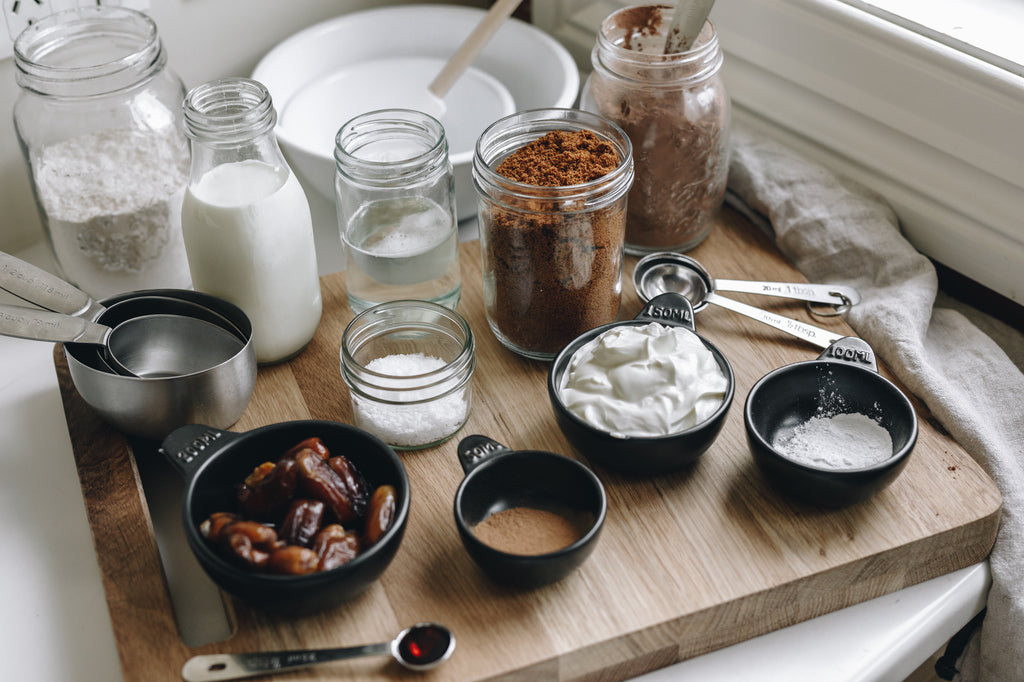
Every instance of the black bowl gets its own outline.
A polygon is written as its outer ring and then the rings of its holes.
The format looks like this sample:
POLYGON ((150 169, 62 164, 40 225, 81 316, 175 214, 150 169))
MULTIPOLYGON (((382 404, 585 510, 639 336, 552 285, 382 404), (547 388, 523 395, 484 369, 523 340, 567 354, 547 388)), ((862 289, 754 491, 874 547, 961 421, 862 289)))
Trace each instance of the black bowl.
POLYGON ((466 475, 457 491, 454 502, 454 517, 464 546, 477 564, 494 581, 515 587, 534 588, 555 582, 565 577, 582 564, 595 548, 607 512, 607 500, 602 483, 589 468, 574 459, 546 451, 514 451, 484 436, 472 435, 461 439, 457 452, 466 475), (515 507, 529 507, 577 517, 584 521, 578 540, 561 549, 543 554, 516 554, 500 550, 480 540, 472 529, 491 515, 515 507))
POLYGON ((815 360, 796 363, 775 370, 761 379, 751 388, 746 401, 744 416, 748 442, 754 459, 769 482, 784 494, 804 502, 824 507, 842 507, 866 500, 890 484, 902 471, 916 442, 918 431, 918 422, 911 402, 894 384, 879 374, 873 352, 868 344, 854 337, 846 337, 835 342, 815 360), (893 445, 893 456, 879 463, 859 468, 826 468, 793 461, 771 444, 815 415, 834 412, 864 414, 874 419, 889 432, 893 445))
POLYGON ((676 293, 666 293, 653 298, 633 320, 611 323, 586 332, 568 344, 553 361, 548 374, 548 392, 558 425, 571 444, 588 459, 609 469, 628 474, 646 475, 676 471, 691 464, 710 447, 721 431, 734 395, 735 377, 730 363, 720 350, 697 333, 703 344, 713 355, 728 380, 727 392, 720 407, 703 422, 683 431, 665 436, 643 437, 615 434, 595 427, 568 410, 561 399, 558 388, 573 356, 580 348, 609 329, 625 326, 640 326, 655 322, 671 326, 681 326, 695 333, 692 306, 684 296, 676 293))
POLYGON ((200 425, 189 425, 177 429, 164 439, 160 450, 186 478, 182 515, 187 540, 201 567, 220 588, 252 606, 272 611, 293 614, 307 613, 333 607, 362 593, 385 571, 397 552, 407 524, 410 501, 410 486, 404 466, 394 451, 377 437, 353 426, 329 421, 301 420, 277 423, 239 434, 200 425), (386 484, 394 485, 397 505, 393 524, 377 542, 347 563, 332 570, 297 576, 289 576, 250 572, 226 560, 200 533, 199 525, 215 511, 234 511, 235 487, 261 462, 274 460, 301 440, 318 436, 333 453, 345 455, 365 478, 371 488, 386 484))

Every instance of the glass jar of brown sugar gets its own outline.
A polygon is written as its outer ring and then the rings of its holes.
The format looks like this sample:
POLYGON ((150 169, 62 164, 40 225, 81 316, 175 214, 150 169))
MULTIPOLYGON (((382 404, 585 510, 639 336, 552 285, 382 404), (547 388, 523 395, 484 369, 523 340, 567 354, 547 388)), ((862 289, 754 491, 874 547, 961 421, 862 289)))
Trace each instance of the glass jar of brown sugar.
POLYGON ((551 360, 564 345, 586 330, 614 321, 620 305, 627 195, 633 180, 632 146, 620 127, 598 115, 574 109, 546 109, 520 112, 494 122, 478 139, 473 162, 474 183, 477 191, 485 309, 490 328, 504 347, 532 359, 551 360))
POLYGON ((606 116, 624 129, 632 142, 637 174, 629 196, 625 252, 636 255, 659 251, 687 251, 699 245, 712 230, 714 217, 722 203, 727 183, 730 117, 730 102, 719 72, 724 59, 713 24, 707 22, 687 52, 664 54, 666 33, 671 25, 674 9, 671 5, 630 6, 610 14, 603 22, 592 53, 593 70, 581 93, 581 108, 606 116))

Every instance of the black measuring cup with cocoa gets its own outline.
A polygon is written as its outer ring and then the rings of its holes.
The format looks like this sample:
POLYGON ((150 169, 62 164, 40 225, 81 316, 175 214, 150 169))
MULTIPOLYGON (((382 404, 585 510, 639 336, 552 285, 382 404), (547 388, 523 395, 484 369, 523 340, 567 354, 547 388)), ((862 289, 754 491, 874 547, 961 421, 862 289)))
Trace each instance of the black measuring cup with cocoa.
POLYGON ((481 434, 462 438, 457 448, 459 460, 466 475, 458 488, 454 500, 454 518, 463 544, 473 560, 494 581, 515 587, 534 588, 558 581, 579 567, 594 550, 606 516, 607 500, 603 485, 594 473, 582 463, 564 455, 538 450, 513 450, 481 434))
POLYGON ((745 428, 753 459, 771 485, 789 497, 818 506, 841 507, 869 499, 897 478, 906 465, 918 435, 917 417, 909 398, 894 384, 880 374, 872 347, 857 337, 845 337, 828 346, 816 359, 783 366, 762 377, 750 390, 744 408, 745 428))

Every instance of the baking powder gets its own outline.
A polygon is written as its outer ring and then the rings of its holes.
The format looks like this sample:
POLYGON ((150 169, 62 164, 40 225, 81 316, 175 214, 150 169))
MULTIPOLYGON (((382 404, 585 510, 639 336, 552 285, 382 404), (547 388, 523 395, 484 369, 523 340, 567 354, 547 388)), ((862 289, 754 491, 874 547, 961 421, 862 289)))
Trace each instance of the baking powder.
POLYGON ((873 465, 891 458, 893 454, 893 444, 889 432, 877 422, 864 414, 856 413, 815 416, 796 427, 790 435, 783 435, 773 442, 773 447, 790 459, 802 464, 833 469, 857 469, 873 465))

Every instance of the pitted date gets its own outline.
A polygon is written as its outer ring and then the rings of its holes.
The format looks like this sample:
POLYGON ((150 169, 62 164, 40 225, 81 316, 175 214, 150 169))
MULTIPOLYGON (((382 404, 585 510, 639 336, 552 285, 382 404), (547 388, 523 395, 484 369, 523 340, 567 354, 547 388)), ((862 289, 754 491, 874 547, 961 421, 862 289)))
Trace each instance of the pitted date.
POLYGON ((260 519, 271 519, 285 510, 295 493, 298 477, 296 462, 293 458, 283 458, 276 463, 266 462, 258 466, 243 482, 239 487, 237 496, 240 508, 244 515, 260 519))
POLYGON ((366 546, 371 546, 377 542, 392 525, 397 507, 395 489, 390 485, 382 485, 375 490, 369 502, 363 535, 366 546))
POLYGON ((303 499, 296 499, 290 505, 284 517, 280 530, 280 538, 289 544, 307 547, 311 547, 322 526, 325 508, 324 503, 319 500, 303 499))
POLYGON ((356 516, 364 516, 367 502, 369 496, 368 487, 365 480, 350 461, 342 455, 328 458, 327 464, 341 479, 348 494, 352 509, 356 516))
POLYGON ((329 450, 319 437, 312 437, 302 441, 291 448, 286 452, 282 459, 294 459, 299 452, 305 449, 313 450, 321 459, 326 460, 331 456, 329 450))
POLYGON ((348 562, 357 556, 361 548, 358 537, 354 532, 345 530, 340 524, 331 524, 323 529, 318 535, 315 542, 314 549, 319 561, 319 570, 330 570, 348 562))
POLYGON ((333 513, 338 522, 345 524, 352 522, 358 517, 352 497, 344 480, 311 449, 303 449, 296 454, 295 459, 299 474, 298 483, 301 490, 311 497, 323 501, 333 513))
POLYGON ((267 570, 272 573, 284 575, 302 575, 318 571, 319 558, 315 552, 308 548, 294 545, 286 545, 270 553, 267 563, 267 570))

